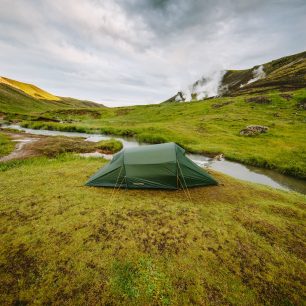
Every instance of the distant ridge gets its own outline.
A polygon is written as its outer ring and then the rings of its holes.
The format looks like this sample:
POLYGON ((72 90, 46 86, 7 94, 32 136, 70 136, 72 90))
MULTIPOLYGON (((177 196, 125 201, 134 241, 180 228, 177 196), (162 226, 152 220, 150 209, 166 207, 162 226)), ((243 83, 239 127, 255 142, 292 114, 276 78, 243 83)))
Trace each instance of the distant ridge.
POLYGON ((204 76, 195 82, 185 90, 182 90, 164 102, 184 102, 204 99, 215 96, 234 96, 246 94, 252 94, 261 93, 273 90, 290 91, 302 88, 306 88, 306 52, 302 52, 300 53, 280 58, 261 65, 257 65, 249 69, 241 70, 228 70, 220 72, 217 78, 216 74, 209 76, 204 76))
POLYGON ((28 95, 34 98, 39 99, 49 100, 58 101, 60 100, 60 98, 36 86, 32 84, 25 83, 7 78, 5 77, 0 77, 0 83, 6 84, 22 91, 28 95))
POLYGON ((22 82, 4 77, 0 77, 0 112, 8 112, 10 113, 14 112, 18 113, 37 112, 66 108, 91 108, 93 107, 98 108, 105 107, 104 105, 90 101, 76 99, 68 97, 62 97, 54 95, 40 88, 35 85, 22 82))

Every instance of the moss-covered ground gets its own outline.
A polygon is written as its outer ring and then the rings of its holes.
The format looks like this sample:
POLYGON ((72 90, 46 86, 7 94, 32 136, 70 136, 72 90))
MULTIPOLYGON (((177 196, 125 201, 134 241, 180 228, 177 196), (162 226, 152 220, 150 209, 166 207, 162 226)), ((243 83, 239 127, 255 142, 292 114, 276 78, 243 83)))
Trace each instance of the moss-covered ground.
POLYGON ((0 164, 0 305, 46 304, 59 305, 225 305, 302 305, 305 301, 305 253, 305 219, 306 197, 298 194, 280 191, 254 184, 245 183, 216 173, 212 174, 221 182, 219 186, 191 189, 191 203, 182 191, 119 190, 114 193, 112 189, 88 187, 83 185, 91 174, 105 163, 99 159, 84 159, 71 155, 60 155, 55 158, 40 157, 0 164))

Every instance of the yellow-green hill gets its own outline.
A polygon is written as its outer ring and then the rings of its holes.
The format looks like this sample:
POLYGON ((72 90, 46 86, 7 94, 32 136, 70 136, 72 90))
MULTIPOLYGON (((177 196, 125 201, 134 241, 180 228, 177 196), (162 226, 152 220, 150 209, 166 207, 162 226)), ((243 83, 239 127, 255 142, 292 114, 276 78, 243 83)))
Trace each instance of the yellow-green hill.
POLYGON ((81 100, 65 97, 56 96, 34 85, 25 83, 7 78, 3 77, 0 77, 0 113, 18 113, 22 114, 37 113, 52 110, 72 108, 105 107, 103 105, 89 101, 81 100))
POLYGON ((61 99, 60 98, 36 86, 32 84, 29 84, 18 81, 3 77, 0 77, 0 83, 3 83, 18 89, 22 91, 28 95, 34 98, 48 100, 58 101, 61 99))

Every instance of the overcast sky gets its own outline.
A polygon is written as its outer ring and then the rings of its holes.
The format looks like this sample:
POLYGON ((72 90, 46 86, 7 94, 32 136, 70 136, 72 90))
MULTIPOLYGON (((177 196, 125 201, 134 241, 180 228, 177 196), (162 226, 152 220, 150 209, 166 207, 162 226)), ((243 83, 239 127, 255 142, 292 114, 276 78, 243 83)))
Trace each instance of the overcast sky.
POLYGON ((200 77, 221 69, 232 69, 247 68, 287 55, 304 51, 306 47, 306 0, 131 0, 0 0, 0 75, 35 84, 57 95, 93 100, 110 106, 153 103, 165 100, 200 77))

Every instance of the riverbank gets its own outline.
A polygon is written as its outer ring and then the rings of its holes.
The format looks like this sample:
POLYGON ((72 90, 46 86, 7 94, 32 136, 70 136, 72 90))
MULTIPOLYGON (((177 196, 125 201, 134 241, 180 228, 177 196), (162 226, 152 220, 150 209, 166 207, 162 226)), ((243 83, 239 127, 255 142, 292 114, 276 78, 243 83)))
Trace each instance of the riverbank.
POLYGON ((85 187, 84 182, 105 163, 100 159, 87 159, 67 154, 52 158, 40 157, 14 162, 8 162, 0 171, 1 232, 0 257, 0 304, 22 303, 91 304, 117 303, 128 304, 197 304, 204 303, 212 305, 229 304, 301 304, 305 298, 305 288, 303 284, 303 272, 305 268, 305 242, 304 219, 306 203, 305 196, 276 190, 262 186, 243 182, 218 173, 213 174, 221 186, 191 189, 191 203, 186 197, 183 191, 117 190, 111 201, 112 189, 85 187))
POLYGON ((250 165, 271 169, 300 178, 306 178, 305 115, 305 110, 298 107, 298 103, 306 97, 306 89, 288 93, 288 98, 284 98, 281 93, 275 92, 264 95, 269 103, 265 104, 249 102, 250 96, 218 98, 196 102, 186 103, 178 103, 99 109, 89 112, 76 112, 72 110, 50 111, 43 114, 45 120, 30 116, 24 116, 18 119, 24 127, 43 129, 78 132, 110 134, 122 136, 132 136, 140 141, 150 143, 175 142, 182 146, 190 152, 214 156, 223 153, 228 160, 237 161, 250 165), (238 133, 248 125, 260 125, 268 127, 268 132, 253 136, 243 136, 238 133))
POLYGON ((6 132, 4 129, 1 135, 10 146, 10 150, 2 150, 8 154, 1 156, 0 158, 0 162, 6 162, 11 160, 15 160, 28 158, 41 156, 54 157, 60 154, 69 152, 80 153, 86 153, 97 152, 103 154, 114 154, 122 149, 122 142, 112 139, 102 140, 98 142, 86 142, 82 137, 76 138, 61 136, 54 137, 43 135, 35 135, 27 133, 19 132, 16 130, 8 129, 6 132))
MULTIPOLYGON (((306 194, 306 185, 304 180, 299 179, 281 174, 271 170, 256 167, 248 166, 234 162, 229 161, 223 158, 211 158, 207 156, 199 154, 189 154, 187 156, 201 167, 203 167, 217 171, 231 176, 240 179, 255 183, 259 183, 279 189, 296 191, 301 193, 306 194)), ((99 134, 90 134, 75 132, 43 130, 23 128, 17 125, 10 125, 12 126, 7 126, 8 130, 13 129, 21 131, 28 135, 51 136, 59 136, 70 137, 76 139, 81 137, 85 139, 85 141, 92 142, 107 141, 112 137, 123 145, 124 148, 133 147, 144 145, 144 143, 138 142, 135 138, 122 136, 121 137, 99 134)), ((93 156, 98 157, 103 157, 108 159, 112 158, 108 155, 102 154, 95 152, 81 154, 82 156, 87 157, 93 156)), ((75 144, 72 148, 76 148, 75 152, 80 152, 80 150, 75 144)))

